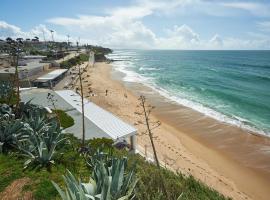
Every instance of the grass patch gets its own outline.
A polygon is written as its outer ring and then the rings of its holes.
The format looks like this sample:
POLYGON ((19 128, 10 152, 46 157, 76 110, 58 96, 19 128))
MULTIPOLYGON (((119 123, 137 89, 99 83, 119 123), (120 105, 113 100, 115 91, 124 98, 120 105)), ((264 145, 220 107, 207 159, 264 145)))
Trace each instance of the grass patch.
MULTIPOLYGON (((23 191, 31 191, 34 199, 41 200, 49 200, 60 199, 60 197, 51 183, 52 180, 61 186, 64 186, 64 182, 62 176, 66 173, 66 169, 69 169, 76 178, 81 178, 82 182, 87 182, 91 173, 90 169, 87 165, 83 157, 77 151, 81 144, 80 140, 70 134, 66 134, 67 139, 63 145, 57 149, 57 154, 55 158, 56 163, 51 167, 50 171, 44 168, 39 170, 23 169, 24 158, 12 155, 0 155, 0 193, 10 184, 15 180, 19 178, 27 177, 31 179, 30 183, 24 186, 23 191)), ((187 177, 181 174, 177 174, 165 169, 162 170, 162 176, 165 181, 165 187, 169 197, 165 197, 165 196, 161 189, 161 179, 159 173, 159 171, 155 165, 145 162, 141 156, 137 155, 130 155, 125 151, 120 151, 113 149, 114 155, 121 157, 124 156, 128 156, 128 166, 130 167, 136 162, 136 175, 139 180, 135 190, 137 200, 168 200, 175 200, 179 195, 183 193, 181 200, 225 200, 226 198, 203 184, 192 177, 187 177)), ((106 149, 110 147, 111 141, 104 139, 99 139, 94 141, 90 140, 85 143, 92 145, 92 149, 102 146, 106 149), (102 140, 105 144, 104 146, 102 140)))
POLYGON ((0 154, 0 193, 9 185, 15 180, 21 178, 27 177, 31 179, 31 182, 23 187, 23 191, 31 191, 34 199, 51 200, 60 199, 58 193, 55 189, 51 183, 51 179, 60 185, 64 185, 62 175, 66 174, 66 169, 68 169, 77 177, 81 177, 82 180, 89 181, 90 171, 83 157, 82 158, 76 150, 80 145, 80 141, 70 134, 66 134, 67 140, 57 152, 56 162, 51 168, 49 172, 46 168, 38 169, 23 169, 24 165, 25 158, 9 154, 8 155, 0 154))
POLYGON ((54 110, 54 111, 58 116, 60 121, 61 127, 63 127, 65 129, 74 125, 74 119, 64 111, 62 110, 54 110))
POLYGON ((139 179, 139 181, 135 191, 136 195, 136 199, 145 200, 153 200, 151 199, 160 200, 168 199, 171 200, 175 200, 182 194, 181 200, 223 200, 228 199, 216 191, 208 187, 204 184, 190 176, 185 176, 182 174, 177 174, 167 169, 163 169, 161 174, 164 181, 166 190, 168 194, 167 198, 161 190, 162 186, 161 184, 162 182, 158 168, 154 165, 150 163, 145 162, 141 156, 137 155, 129 155, 129 165, 132 166, 135 162, 137 165, 137 176, 139 179))
POLYGON ((21 166, 23 166, 23 162, 20 160, 16 160, 18 159, 14 156, 8 156, 1 154, 0 155, 0 192, 1 192, 10 184, 15 180, 19 178, 23 177, 21 166))

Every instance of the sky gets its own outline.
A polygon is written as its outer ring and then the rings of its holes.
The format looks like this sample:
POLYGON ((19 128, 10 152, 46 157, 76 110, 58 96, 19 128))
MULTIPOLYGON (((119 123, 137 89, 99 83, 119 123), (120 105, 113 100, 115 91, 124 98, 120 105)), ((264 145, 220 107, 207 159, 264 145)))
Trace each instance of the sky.
POLYGON ((80 43, 105 46, 116 49, 170 49, 193 50, 247 50, 270 49, 270 0, 152 0, 45 0, 1 0, 0 5, 0 38, 13 37, 33 38, 37 36, 42 40, 51 40, 51 35, 50 30, 54 31, 54 38, 59 41, 67 41, 67 34, 72 42, 80 41, 80 43))

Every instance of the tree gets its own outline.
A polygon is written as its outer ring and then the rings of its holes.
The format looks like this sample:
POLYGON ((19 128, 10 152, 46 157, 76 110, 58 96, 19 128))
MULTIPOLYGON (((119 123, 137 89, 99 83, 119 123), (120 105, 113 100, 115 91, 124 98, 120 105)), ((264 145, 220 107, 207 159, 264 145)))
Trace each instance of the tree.
POLYGON ((9 38, 6 38, 7 49, 9 54, 12 58, 14 67, 15 67, 14 81, 16 89, 16 112, 17 112, 19 105, 20 100, 20 96, 19 87, 20 87, 19 78, 18 64, 19 58, 21 54, 23 51, 23 38, 18 38, 15 40, 11 39, 13 38, 7 37, 9 38))
MULTIPOLYGON (((15 68, 14 78, 13 82, 16 88, 16 107, 15 114, 18 110, 20 99, 20 90, 19 92, 20 87, 19 72, 18 68, 19 60, 23 52, 25 52, 27 48, 26 47, 26 42, 29 42, 30 39, 25 40, 25 42, 23 38, 18 38, 15 40, 14 40, 10 37, 9 37, 3 42, 5 43, 4 46, 6 52, 10 55, 13 62, 12 64, 15 68)), ((35 38, 31 40, 36 42, 40 41, 38 37, 33 37, 35 38)))

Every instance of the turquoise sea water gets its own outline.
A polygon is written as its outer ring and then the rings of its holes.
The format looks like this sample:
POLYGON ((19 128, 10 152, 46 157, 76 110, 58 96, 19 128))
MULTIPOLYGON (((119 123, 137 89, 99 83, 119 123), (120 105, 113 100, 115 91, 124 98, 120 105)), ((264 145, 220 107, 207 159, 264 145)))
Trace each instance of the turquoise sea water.
POLYGON ((270 136, 270 51, 173 51, 151 50, 116 50, 107 57, 117 60, 113 64, 115 69, 125 73, 124 81, 143 83, 157 91, 162 95, 178 103, 192 108, 218 120, 258 132, 270 136))

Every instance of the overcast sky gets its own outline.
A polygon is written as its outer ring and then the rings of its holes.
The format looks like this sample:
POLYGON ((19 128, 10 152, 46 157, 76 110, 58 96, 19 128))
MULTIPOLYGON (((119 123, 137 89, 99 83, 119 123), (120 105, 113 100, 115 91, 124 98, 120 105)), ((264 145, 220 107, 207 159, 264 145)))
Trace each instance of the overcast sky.
POLYGON ((42 41, 44 31, 46 40, 50 40, 51 38, 49 30, 55 30, 55 39, 63 41, 67 41, 67 35, 70 35, 73 42, 80 38, 81 43, 86 43, 105 46, 113 48, 161 49, 270 49, 270 0, 165 0, 92 0, 1 0, 0 7, 0 38, 13 37, 31 37, 38 36, 42 41))

